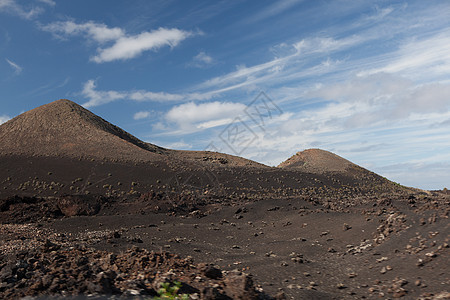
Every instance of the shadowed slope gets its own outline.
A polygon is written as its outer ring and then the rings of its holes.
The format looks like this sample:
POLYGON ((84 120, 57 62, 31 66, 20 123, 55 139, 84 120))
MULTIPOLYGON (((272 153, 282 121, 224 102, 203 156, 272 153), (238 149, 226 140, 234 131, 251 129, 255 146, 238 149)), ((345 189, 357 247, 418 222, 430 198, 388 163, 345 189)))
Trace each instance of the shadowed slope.
POLYGON ((0 153, 4 154, 23 155, 56 156, 94 158, 113 160, 140 161, 146 161, 160 156, 165 150, 157 146, 145 143, 73 102, 63 99, 39 107, 22 114, 0 126, 0 153))

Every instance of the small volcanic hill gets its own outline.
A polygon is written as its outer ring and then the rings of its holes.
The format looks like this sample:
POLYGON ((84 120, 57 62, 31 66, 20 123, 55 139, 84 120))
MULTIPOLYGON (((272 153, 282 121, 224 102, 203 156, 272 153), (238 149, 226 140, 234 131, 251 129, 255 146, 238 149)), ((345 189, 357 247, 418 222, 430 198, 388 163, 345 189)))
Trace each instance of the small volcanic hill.
POLYGON ((378 188, 390 190, 395 184, 383 177, 377 174, 359 166, 329 151, 318 149, 308 149, 297 153, 285 161, 278 165, 278 167, 284 170, 294 170, 306 173, 331 177, 333 181, 342 182, 352 182, 351 186, 363 186, 368 187, 370 186, 378 188))
POLYGON ((297 153, 285 161, 281 163, 278 167, 288 169, 295 169, 300 170, 311 173, 316 173, 321 174, 327 172, 347 172, 350 168, 354 168, 359 167, 351 162, 331 152, 319 149, 308 149, 297 153))
POLYGON ((115 160, 144 160, 153 159, 163 153, 164 149, 157 146, 145 143, 73 102, 63 99, 39 107, 22 114, 0 126, 0 153, 16 155, 49 156, 96 158, 103 158, 115 160))

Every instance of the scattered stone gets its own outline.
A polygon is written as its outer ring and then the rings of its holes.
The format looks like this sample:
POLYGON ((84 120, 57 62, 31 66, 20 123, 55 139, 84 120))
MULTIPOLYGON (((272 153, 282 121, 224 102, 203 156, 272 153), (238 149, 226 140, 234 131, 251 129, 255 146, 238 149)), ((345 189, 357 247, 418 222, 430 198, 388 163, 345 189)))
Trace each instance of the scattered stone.
POLYGON ((348 287, 344 285, 346 284, 340 283, 339 284, 338 283, 336 287, 339 289, 344 289, 348 287))
POLYGON ((202 268, 203 275, 211 279, 217 279, 222 278, 222 271, 219 269, 211 265, 207 265, 204 267, 200 266, 200 268, 202 268))
POLYGON ((266 210, 268 211, 275 211, 280 209, 280 207, 278 206, 273 207, 266 210))
POLYGON ((268 251, 270 252, 265 253, 265 256, 270 257, 276 257, 277 255, 273 253, 275 252, 271 251, 268 251))
POLYGON ((346 223, 344 223, 343 226, 343 231, 346 231, 352 228, 351 226, 346 223))

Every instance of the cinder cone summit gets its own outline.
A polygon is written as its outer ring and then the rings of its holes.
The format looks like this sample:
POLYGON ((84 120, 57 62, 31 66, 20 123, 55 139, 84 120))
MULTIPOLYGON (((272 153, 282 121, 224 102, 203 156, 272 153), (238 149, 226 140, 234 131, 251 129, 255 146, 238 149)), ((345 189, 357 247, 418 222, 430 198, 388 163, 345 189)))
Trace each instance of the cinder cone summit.
POLYGON ((101 159, 134 161, 139 160, 147 161, 160 155, 165 149, 142 141, 77 104, 67 99, 61 99, 26 112, 8 121, 0 126, 0 153, 12 155, 31 155, 44 156, 97 158, 101 159))

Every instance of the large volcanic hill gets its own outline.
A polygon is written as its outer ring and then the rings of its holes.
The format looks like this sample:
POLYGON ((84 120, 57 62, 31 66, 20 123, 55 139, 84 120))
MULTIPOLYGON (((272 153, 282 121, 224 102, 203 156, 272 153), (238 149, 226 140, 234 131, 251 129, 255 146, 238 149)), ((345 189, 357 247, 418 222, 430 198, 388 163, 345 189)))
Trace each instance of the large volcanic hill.
POLYGON ((108 122, 72 101, 62 99, 36 108, 20 115, 0 126, 0 153, 29 156, 70 157, 94 158, 120 160, 146 160, 153 159, 162 153, 164 149, 141 141, 135 137, 108 122))

